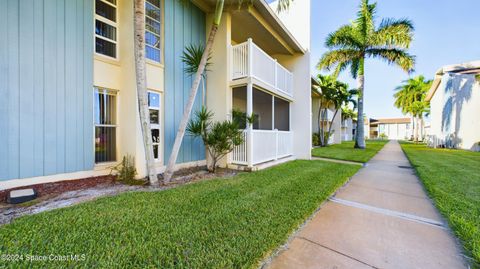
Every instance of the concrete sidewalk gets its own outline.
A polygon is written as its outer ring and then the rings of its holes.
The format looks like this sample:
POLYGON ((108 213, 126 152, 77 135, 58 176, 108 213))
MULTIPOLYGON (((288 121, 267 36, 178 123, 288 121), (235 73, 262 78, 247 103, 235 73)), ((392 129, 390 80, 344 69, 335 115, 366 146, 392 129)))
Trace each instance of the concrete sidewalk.
POLYGON ((439 214, 426 195, 419 181, 397 141, 391 141, 363 168, 353 177, 351 181, 326 203, 309 223, 294 236, 287 249, 274 258, 268 268, 434 268, 468 268, 454 238, 450 233, 439 214))

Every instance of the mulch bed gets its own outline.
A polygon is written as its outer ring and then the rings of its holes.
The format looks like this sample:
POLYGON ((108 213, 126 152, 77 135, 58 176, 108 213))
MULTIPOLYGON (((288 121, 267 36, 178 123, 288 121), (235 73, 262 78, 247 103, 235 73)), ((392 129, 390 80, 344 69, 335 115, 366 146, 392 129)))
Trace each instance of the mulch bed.
POLYGON ((93 177, 88 178, 72 180, 68 180, 48 183, 37 184, 26 186, 18 187, 0 191, 0 203, 6 202, 8 194, 10 191, 19 189, 32 188, 37 192, 38 197, 49 195, 55 195, 70 191, 90 188, 101 184, 105 185, 113 185, 115 182, 115 176, 111 175, 107 175, 103 176, 93 177))
MULTIPOLYGON (((32 188, 37 192, 38 198, 55 196, 66 192, 87 189, 101 185, 104 187, 112 186, 122 182, 117 182, 115 175, 107 175, 103 176, 93 177, 83 179, 69 180, 47 183, 37 184, 26 186, 18 187, 0 191, 0 203, 6 203, 8 194, 10 191, 19 189, 32 188)), ((191 182, 218 177, 231 177, 239 172, 235 170, 218 168, 215 174, 208 172, 206 166, 201 166, 197 167, 187 168, 176 171, 170 183, 166 184, 162 183, 163 175, 159 175, 159 179, 161 183, 160 186, 173 186, 185 184, 191 182)))

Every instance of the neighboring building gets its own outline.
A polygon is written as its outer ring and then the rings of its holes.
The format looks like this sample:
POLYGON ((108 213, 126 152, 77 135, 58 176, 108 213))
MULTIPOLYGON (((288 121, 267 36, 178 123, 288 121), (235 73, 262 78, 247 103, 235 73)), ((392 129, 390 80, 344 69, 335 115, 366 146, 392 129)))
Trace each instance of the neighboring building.
POLYGON ((319 123, 319 110, 321 102, 321 90, 318 85, 317 79, 312 78, 311 96, 312 118, 312 133, 318 133, 319 129, 322 124, 325 131, 328 131, 330 125, 332 125, 332 134, 329 140, 329 144, 338 144, 342 142, 342 122, 341 118, 342 116, 342 112, 340 108, 335 116, 335 108, 332 106, 327 109, 327 120, 319 123))
POLYGON ((371 118, 365 121, 365 134, 368 139, 375 139, 380 138, 382 134, 386 135, 388 139, 395 140, 406 140, 411 139, 413 135, 411 118, 393 118, 373 119, 371 118))
POLYGON ((342 131, 342 138, 341 136, 342 141, 351 141, 355 139, 357 121, 351 118, 349 118, 342 121, 341 129, 342 131))
MULTIPOLYGON (((138 113, 134 67, 133 0, 78 0, 74 1, 34 1, 29 4, 17 1, 0 1, 0 8, 0 104, 0 189, 46 182, 84 178, 104 175, 127 154, 135 156, 139 178, 146 175, 141 131, 138 113)), ((310 111, 310 61, 309 44, 297 42, 294 29, 288 29, 264 0, 259 0, 248 6, 227 5, 214 43, 211 70, 208 74, 206 96, 204 101, 200 89, 193 108, 197 111, 204 103, 215 113, 215 120, 229 119, 233 108, 257 115, 258 123, 245 132, 246 142, 225 160, 223 165, 236 164, 254 168, 267 162, 276 163, 277 159, 310 158, 311 140, 310 111)), ((197 0, 185 3, 175 0, 146 0, 146 68, 153 141, 157 172, 162 173, 173 146, 175 135, 187 101, 192 79, 184 73, 181 57, 185 47, 191 44, 205 44, 215 5, 215 0, 197 0)), ((206 157, 205 149, 201 141, 186 135, 180 150, 176 168, 204 165, 206 157)), ((298 10, 310 10, 310 0, 295 1, 298 10)), ((302 40, 307 40, 302 31, 302 40)), ((301 14, 309 20, 309 15, 301 14)))
POLYGON ((480 84, 478 78, 480 74, 480 60, 468 63, 451 65, 445 66, 438 70, 431 88, 427 95, 426 100, 430 102, 431 111, 430 114, 430 126, 428 144, 434 147, 439 147, 458 148, 477 151, 480 151, 480 84))

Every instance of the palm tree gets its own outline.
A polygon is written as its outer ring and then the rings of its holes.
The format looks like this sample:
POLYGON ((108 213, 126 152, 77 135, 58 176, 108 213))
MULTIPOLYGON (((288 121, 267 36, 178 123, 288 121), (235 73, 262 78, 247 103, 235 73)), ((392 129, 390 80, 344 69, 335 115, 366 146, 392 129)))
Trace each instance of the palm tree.
POLYGON ((319 86, 320 100, 318 111, 318 116, 317 120, 318 126, 318 132, 320 144, 321 146, 325 146, 327 144, 325 140, 325 136, 324 123, 327 117, 327 111, 330 106, 332 106, 332 102, 333 96, 336 91, 337 83, 336 79, 332 76, 326 76, 319 74, 317 77, 317 81, 319 86))
POLYGON ((152 139, 150 122, 149 118, 148 99, 146 85, 146 73, 145 40, 145 0, 135 0, 134 5, 134 32, 135 64, 136 78, 137 96, 139 113, 146 161, 146 166, 148 178, 151 185, 156 185, 158 182, 157 174, 154 167, 153 141, 152 139))
POLYGON ((356 120, 357 116, 357 113, 352 109, 346 106, 343 106, 342 109, 342 121, 344 121, 348 119, 356 120))
MULTIPOLYGON (((170 181, 174 171, 174 168, 183 139, 193 106, 197 91, 206 67, 207 61, 210 55, 216 33, 218 29, 223 11, 225 0, 217 0, 216 2, 215 15, 214 15, 210 31, 205 48, 202 55, 201 60, 194 78, 192 86, 190 90, 189 98, 184 110, 183 116, 180 122, 175 139, 175 140, 167 166, 164 175, 164 180, 167 184, 170 181)), ((277 11, 279 12, 287 9, 293 0, 279 0, 278 2, 277 11)), ((245 2, 251 2, 255 0, 227 0, 228 3, 241 5, 245 2)), ((138 2, 143 2, 143 0, 135 0, 138 2)))
MULTIPOLYGON (((401 110, 403 114, 410 114, 413 120, 414 136, 414 140, 418 141, 420 125, 423 127, 423 121, 424 115, 428 113, 429 109, 429 104, 425 101, 426 95, 430 88, 432 80, 426 80, 424 76, 420 75, 419 76, 403 81, 403 84, 397 87, 394 95, 395 101, 394 105, 401 110)), ((421 135, 423 139, 423 131, 421 135)))
MULTIPOLYGON (((369 3, 369 0, 362 0, 358 11, 356 20, 350 24, 342 26, 334 32, 329 34, 326 40, 326 46, 331 50, 324 54, 318 63, 317 68, 329 71, 333 69, 336 76, 342 71, 349 67, 352 77, 357 79, 358 87, 358 114, 363 116, 364 96, 365 60, 369 58, 378 58, 384 60, 389 64, 393 64, 398 66, 408 72, 412 72, 415 64, 415 58, 406 51, 409 47, 412 40, 414 27, 411 21, 407 19, 383 19, 377 28, 375 22, 377 8, 376 3, 369 3)), ((364 122, 363 117, 359 116, 358 121, 355 148, 365 148, 364 131, 364 122)))

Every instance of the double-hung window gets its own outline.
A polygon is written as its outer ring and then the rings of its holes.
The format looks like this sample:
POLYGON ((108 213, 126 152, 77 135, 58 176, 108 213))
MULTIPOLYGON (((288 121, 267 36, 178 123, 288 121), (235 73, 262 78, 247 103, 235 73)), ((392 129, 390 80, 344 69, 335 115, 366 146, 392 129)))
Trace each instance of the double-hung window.
POLYGON ((161 111, 160 113, 161 103, 160 94, 156 92, 150 91, 148 93, 148 102, 150 118, 150 121, 152 137, 154 157, 155 160, 159 161, 161 157, 160 154, 161 135, 160 137, 161 111))
POLYGON ((145 47, 146 51, 146 57, 151 60, 160 63, 161 61, 161 0, 145 0, 145 22, 146 26, 145 37, 146 43, 145 47))
POLYGON ((117 58, 118 45, 117 40, 117 0, 95 0, 95 52, 112 58, 117 58))
POLYGON ((95 149, 95 163, 110 162, 116 161, 116 108, 117 110, 116 101, 116 92, 114 91, 100 88, 96 88, 94 94, 94 107, 95 149))

